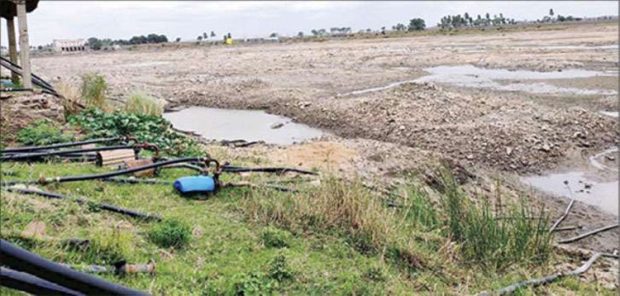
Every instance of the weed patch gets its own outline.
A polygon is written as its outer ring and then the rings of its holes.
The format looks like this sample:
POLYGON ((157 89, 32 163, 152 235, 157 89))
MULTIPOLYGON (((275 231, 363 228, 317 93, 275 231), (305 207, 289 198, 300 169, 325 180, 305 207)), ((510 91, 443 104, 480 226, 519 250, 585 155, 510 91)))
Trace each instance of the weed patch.
POLYGON ((64 134, 56 123, 48 120, 42 119, 32 123, 18 132, 17 139, 22 145, 46 145, 64 142, 71 141, 74 137, 64 134))
POLYGON ((104 77, 100 75, 93 73, 88 73, 82 76, 81 94, 86 106, 106 110, 107 108, 106 96, 107 84, 104 77))
POLYGON ((190 227, 186 224, 177 220, 170 219, 172 220, 166 220, 153 226, 148 235, 149 239, 154 243, 159 246, 165 248, 182 248, 188 244, 190 240, 191 236, 191 231, 190 227))
POLYGON ((267 247, 274 248, 283 248, 289 246, 288 241, 290 237, 289 233, 286 232, 273 227, 268 227, 262 231, 261 236, 261 240, 263 244, 267 247))
POLYGON ((293 279, 293 273, 291 272, 287 263, 286 257, 282 254, 278 254, 270 263, 269 273, 269 277, 279 282, 281 282, 285 280, 289 280, 293 279))
POLYGON ((99 109, 88 109, 74 116, 70 116, 68 120, 71 124, 76 125, 86 132, 88 138, 108 137, 119 136, 134 136, 138 141, 151 143, 156 145, 166 154, 177 156, 193 156, 204 155, 197 142, 173 131, 170 127, 171 125, 168 121, 159 116, 126 113, 121 111, 116 111, 109 113, 104 112, 99 109))
POLYGON ((139 92, 135 92, 128 97, 124 108, 125 112, 133 114, 155 116, 161 116, 163 112, 163 108, 161 104, 154 98, 143 93, 139 92))

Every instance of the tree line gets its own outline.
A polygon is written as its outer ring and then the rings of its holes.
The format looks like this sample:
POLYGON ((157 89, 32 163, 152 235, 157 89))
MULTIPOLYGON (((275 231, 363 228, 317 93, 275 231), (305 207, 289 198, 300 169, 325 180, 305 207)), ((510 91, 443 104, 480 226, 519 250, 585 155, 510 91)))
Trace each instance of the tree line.
POLYGON ((462 16, 461 14, 453 15, 443 16, 437 26, 442 29, 454 29, 462 27, 477 27, 496 26, 506 24, 514 24, 517 22, 513 19, 507 18, 504 17, 503 13, 496 15, 491 16, 488 12, 483 16, 479 14, 474 18, 466 12, 462 16))
POLYGON ((121 39, 115 40, 108 38, 103 39, 99 39, 95 37, 88 38, 87 43, 88 47, 93 50, 100 50, 100 49, 115 45, 132 45, 139 44, 160 43, 164 43, 168 42, 168 38, 164 35, 161 35, 152 33, 147 35, 134 36, 128 40, 121 39))

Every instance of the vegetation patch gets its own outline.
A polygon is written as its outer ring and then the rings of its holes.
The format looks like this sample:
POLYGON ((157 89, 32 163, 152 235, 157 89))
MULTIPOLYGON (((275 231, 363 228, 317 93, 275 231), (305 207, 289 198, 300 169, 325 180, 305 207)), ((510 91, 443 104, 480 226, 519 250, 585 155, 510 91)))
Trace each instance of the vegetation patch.
POLYGON ((143 93, 139 92, 135 92, 130 95, 127 99, 124 110, 128 113, 140 115, 157 116, 161 116, 163 112, 163 106, 154 98, 143 93))
POLYGON ((154 243, 159 246, 165 248, 181 248, 187 245, 191 238, 191 231, 190 227, 186 224, 180 221, 174 219, 170 219, 157 224, 151 229, 148 235, 149 239, 154 243))
POLYGON ((70 141, 74 138, 70 135, 64 134, 63 133, 58 124, 46 119, 41 119, 32 123, 18 132, 17 137, 18 142, 24 145, 46 145, 70 141))
POLYGON ((107 109, 106 95, 106 91, 108 87, 107 83, 104 77, 98 74, 92 73, 87 73, 82 76, 82 80, 81 91, 82 99, 87 107, 91 107, 103 109, 107 109))
POLYGON ((263 243, 266 247, 275 248, 283 248, 289 246, 288 241, 290 238, 290 234, 287 232, 278 229, 274 227, 267 227, 262 231, 261 235, 261 239, 263 243))
POLYGON ((133 136, 140 142, 146 142, 157 145, 165 154, 177 156, 193 156, 204 155, 197 142, 184 136, 172 130, 170 122, 159 116, 154 115, 136 114, 121 111, 105 112, 100 109, 92 108, 72 116, 68 118, 69 123, 79 126, 86 134, 87 138, 111 137, 116 136, 133 136))

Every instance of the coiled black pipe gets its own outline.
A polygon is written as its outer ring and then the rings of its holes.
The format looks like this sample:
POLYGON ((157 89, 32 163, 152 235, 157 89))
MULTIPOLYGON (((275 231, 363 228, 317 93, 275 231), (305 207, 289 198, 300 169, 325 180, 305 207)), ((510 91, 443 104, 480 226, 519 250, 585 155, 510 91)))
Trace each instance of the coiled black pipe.
POLYGON ((35 254, 15 246, 7 241, 0 239, 0 261, 4 265, 12 269, 28 273, 40 278, 78 292, 90 295, 149 295, 141 291, 136 290, 111 283, 97 277, 82 273, 63 266, 45 259, 35 254))
POLYGON ((115 146, 108 146, 88 148, 72 149, 62 150, 48 151, 28 153, 18 154, 11 154, 0 156, 0 161, 5 161, 25 159, 30 159, 47 156, 62 155, 87 152, 104 151, 122 149, 131 149, 135 147, 131 145, 117 145, 115 146))
POLYGON ((80 296, 84 294, 66 288, 29 274, 17 271, 4 267, 0 267, 0 285, 13 289, 29 293, 35 295, 61 295, 80 296))
POLYGON ((60 148, 70 147, 90 144, 110 142, 119 141, 123 139, 122 137, 113 137, 109 138, 101 138, 82 141, 74 142, 61 143, 42 146, 35 146, 13 147, 6 148, 0 152, 2 154, 21 152, 29 152, 43 150, 50 150, 60 148))
POLYGON ((147 220, 151 220, 160 221, 163 219, 159 216, 154 214, 147 213, 143 213, 136 211, 104 203, 99 203, 92 201, 79 197, 69 197, 61 194, 37 190, 22 188, 9 187, 5 190, 12 192, 24 194, 30 194, 42 196, 53 199, 64 199, 73 200, 80 204, 86 204, 93 207, 104 210, 121 214, 132 217, 147 220))

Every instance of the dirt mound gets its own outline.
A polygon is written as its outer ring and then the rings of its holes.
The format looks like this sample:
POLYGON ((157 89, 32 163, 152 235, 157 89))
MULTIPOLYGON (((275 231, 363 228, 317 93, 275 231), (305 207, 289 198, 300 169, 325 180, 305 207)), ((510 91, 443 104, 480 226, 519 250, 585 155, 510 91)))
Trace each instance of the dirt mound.
POLYGON ((431 84, 408 83, 394 89, 361 96, 326 100, 318 106, 313 105, 293 113, 299 120, 334 130, 338 134, 348 137, 362 137, 391 142, 442 153, 450 158, 474 165, 480 164, 504 170, 525 173, 535 172, 552 167, 560 162, 569 150, 582 150, 589 152, 604 149, 617 144, 618 134, 615 120, 578 107, 553 109, 527 101, 508 100, 495 94, 480 92, 476 95, 451 92, 431 84))
POLYGON ((42 119, 49 119, 53 121, 60 122, 64 122, 64 111, 59 99, 51 95, 39 93, 17 93, 1 97, 0 110, 0 127, 3 143, 12 143, 15 139, 16 132, 34 121, 42 119))

